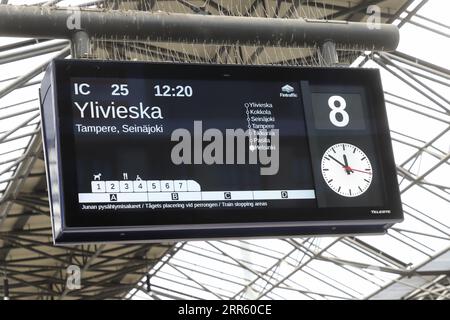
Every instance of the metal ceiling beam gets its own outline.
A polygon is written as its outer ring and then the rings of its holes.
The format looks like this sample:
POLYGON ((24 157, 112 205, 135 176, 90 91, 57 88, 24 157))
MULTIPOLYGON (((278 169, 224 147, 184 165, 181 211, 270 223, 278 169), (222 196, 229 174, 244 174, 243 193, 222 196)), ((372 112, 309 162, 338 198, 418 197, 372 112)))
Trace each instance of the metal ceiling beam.
POLYGON ((413 159, 422 152, 424 152, 427 148, 432 146, 433 144, 434 143, 450 131, 450 126, 447 126, 445 129, 431 139, 425 144, 416 151, 400 164, 401 167, 405 166, 407 163, 413 159))
POLYGON ((24 154, 28 156, 23 162, 19 164, 14 175, 19 176, 23 176, 24 178, 17 179, 11 182, 0 199, 0 226, 1 226, 13 203, 12 201, 1 202, 2 199, 8 199, 10 196, 14 197, 18 194, 21 186, 25 182, 25 177, 29 174, 34 163, 36 159, 36 155, 38 151, 42 148, 41 139, 41 135, 35 135, 31 140, 29 145, 24 154))
MULTIPOLYGON (((148 268, 144 274, 150 279, 150 278, 164 267, 176 253, 184 247, 186 243, 185 242, 180 245, 174 245, 166 251, 165 256, 164 254, 164 259, 148 268)), ((144 283, 140 284, 139 285, 140 279, 136 282, 135 286, 136 290, 133 294, 130 294, 127 298, 128 300, 132 299, 137 292, 145 285, 144 283)), ((126 295, 124 295, 123 298, 126 298, 126 295)), ((149 279, 148 282, 150 281, 149 279)))
MULTIPOLYGON (((411 80, 415 80, 417 83, 416 77, 412 76, 410 80, 392 68, 396 68, 398 66, 393 65, 387 58, 380 55, 379 58, 374 57, 373 60, 374 61, 381 66, 403 82, 407 84, 415 90, 424 96, 448 113, 450 112, 450 108, 446 106, 431 95, 423 90, 419 86, 421 85, 417 85, 411 80)), ((396 69, 399 70, 401 69, 396 69)))
MULTIPOLYGON (((13 91, 26 83, 41 73, 44 72, 47 66, 53 59, 64 58, 69 54, 69 47, 67 47, 60 51, 55 55, 51 57, 51 58, 30 71, 14 80, 14 81, 5 87, 0 90, 0 98, 2 98, 13 91)), ((1 10, 2 6, 0 4, 0 30, 2 23, 1 17, 3 11, 1 10)), ((10 22, 13 23, 15 22, 10 22)))
MULTIPOLYGON (((437 259, 446 253, 450 250, 450 246, 449 246, 435 254, 432 259, 428 259, 425 261, 417 265, 413 268, 410 268, 408 273, 399 279, 395 279, 389 282, 386 286, 382 287, 369 295, 364 298, 368 300, 369 300, 384 290, 389 290, 389 287, 399 282, 401 283, 401 279, 408 278, 414 275, 420 268, 424 266, 432 260, 437 259)), ((419 289, 421 288, 417 288, 415 289, 419 289)))
POLYGON ((7 50, 12 50, 41 43, 48 41, 47 39, 31 39, 29 40, 23 40, 14 42, 9 44, 3 45, 0 46, 0 52, 9 51, 7 50))
POLYGON ((447 163, 447 162, 450 158, 450 151, 444 158, 434 165, 424 173, 422 174, 413 181, 403 189, 399 192, 403 193, 410 189, 412 187, 417 184, 430 174, 437 168, 441 165, 447 163))
MULTIPOLYGON (((437 197, 441 198, 443 200, 448 202, 449 198, 448 196, 445 196, 438 193, 426 185, 427 183, 428 182, 423 180, 419 182, 421 183, 415 184, 419 187, 423 189, 437 197)), ((405 169, 398 169, 398 174, 403 177, 407 179, 412 182, 413 180, 414 182, 416 178, 417 177, 413 176, 405 171, 405 169)))
POLYGON ((311 258, 306 261, 301 263, 297 266, 280 280, 278 280, 275 284, 271 283, 269 284, 271 285, 268 289, 264 291, 259 293, 255 300, 259 300, 264 297, 268 294, 273 290, 283 283, 288 279, 294 274, 296 273, 309 263, 314 259, 318 257, 332 246, 337 242, 338 242, 340 238, 336 238, 329 244, 314 254, 311 258))
MULTIPOLYGON (((402 103, 409 103, 412 105, 420 107, 427 110, 428 111, 435 112, 445 116, 448 114, 445 111, 437 109, 438 108, 433 108, 427 104, 422 103, 416 100, 410 99, 406 97, 401 96, 385 90, 384 92, 385 96, 385 99, 393 99, 391 97, 393 97, 402 101, 402 103), (386 97, 389 96, 391 96, 390 97, 386 97)), ((425 143, 425 140, 420 142, 425 143)), ((392 129, 391 132, 393 131, 392 129)))
POLYGON ((205 15, 152 12, 110 10, 106 11, 30 6, 8 6, 0 5, 0 35, 4 36, 72 39, 75 32, 81 30, 87 32, 92 37, 127 38, 134 41, 141 40, 204 43, 217 43, 262 44, 272 46, 310 46, 330 41, 346 46, 353 46, 363 49, 385 51, 395 50, 399 41, 399 32, 396 26, 381 23, 380 28, 369 29, 366 23, 334 21, 314 21, 299 19, 284 19, 229 16, 211 16, 205 15), (80 29, 69 28, 67 23, 79 16, 80 29))
POLYGON ((182 271, 182 268, 180 268, 175 265, 168 262, 167 265, 168 265, 174 269, 183 276, 187 279, 191 281, 201 287, 204 291, 209 293, 217 298, 217 299, 222 300, 225 298, 223 295, 220 295, 214 292, 207 287, 201 282, 196 280, 195 278, 191 276, 187 273, 182 271))
POLYGON ((400 15, 416 0, 408 0, 388 19, 387 23, 392 23, 400 17, 400 15))
POLYGON ((433 32, 444 37, 449 38, 450 36, 448 33, 441 31, 435 28, 430 27, 424 24, 411 20, 410 20, 407 22, 418 27, 425 29, 425 30, 433 32))
POLYGON ((408 14, 404 19, 402 19, 398 25, 399 28, 403 26, 405 23, 409 22, 412 17, 429 1, 427 0, 422 0, 422 2, 421 2, 410 12, 408 14))
MULTIPOLYGON (((352 299, 357 297, 349 292, 352 291, 360 296, 363 294, 356 290, 341 282, 329 277, 329 276, 318 271, 314 269, 308 265, 306 265, 301 271, 315 278, 323 283, 328 286, 331 286, 338 290, 352 299), (308 268, 312 270, 320 276, 316 276, 304 269, 308 268), (341 288, 336 287, 335 285, 330 282, 334 282, 333 281, 341 286, 341 288), (348 291, 343 291, 342 288, 347 288, 348 291)), ((307 247, 302 243, 300 243, 294 239, 289 239, 288 242, 293 245, 302 252, 308 255, 308 257, 312 258, 316 260, 322 260, 326 261, 328 258, 321 255, 316 257, 315 254, 317 250, 321 250, 321 248, 313 245, 315 244, 311 242, 309 247, 307 247)), ((371 282, 373 282, 363 277, 359 274, 347 266, 343 264, 339 266, 344 269, 348 272, 364 280, 371 282)), ((285 283, 290 281, 298 286, 300 285, 291 279, 288 279, 285 283)), ((331 255, 330 259, 336 258, 327 250, 327 255, 331 255)))
MULTIPOLYGON (((4 53, 0 52, 0 65, 3 64, 34 57, 52 52, 61 50, 68 46, 69 44, 67 40, 60 40, 56 41, 34 42, 30 45, 24 46, 13 50, 9 50, 4 53)), ((24 41, 27 43, 29 41, 24 41)))
MULTIPOLYGON (((405 68, 393 61, 389 56, 384 54, 385 53, 378 53, 383 59, 388 60, 390 64, 408 76, 413 79, 423 87, 427 89, 427 90, 435 95, 448 104, 450 104, 450 100, 449 100, 427 84, 426 84, 422 81, 413 75, 408 68, 405 68)), ((448 114, 449 112, 450 114, 450 108, 445 108, 448 114)))
POLYGON ((439 122, 442 122, 447 125, 450 125, 450 120, 445 119, 438 116, 435 116, 431 114, 427 113, 421 111, 416 108, 413 108, 401 103, 395 102, 391 100, 387 97, 385 97, 385 102, 388 104, 394 105, 396 106, 412 112, 414 112, 423 116, 430 118, 439 122))
POLYGON ((390 266, 395 266, 400 269, 404 269, 408 267, 408 264, 392 256, 387 253, 380 250, 366 242, 354 236, 344 237, 343 243, 349 245, 353 248, 370 257, 382 263, 387 266, 392 265, 390 266))
POLYGON ((218 3, 212 0, 211 0, 207 2, 209 6, 215 9, 220 13, 222 13, 228 16, 232 16, 233 14, 230 10, 221 4, 218 3))
POLYGON ((338 11, 332 14, 326 16, 323 18, 327 20, 331 19, 335 19, 344 15, 357 13, 366 10, 371 5, 375 5, 385 0, 372 0, 370 1, 364 1, 361 3, 355 6, 351 6, 345 9, 341 10, 338 11))
MULTIPOLYGON (((235 274, 231 274, 223 271, 219 271, 216 269, 209 268, 202 265, 194 264, 187 261, 182 261, 181 264, 178 260, 172 259, 170 265, 175 266, 189 272, 193 274, 201 274, 205 276, 212 277, 221 281, 225 281, 231 284, 243 287, 245 286, 244 279, 240 278, 235 274)), ((233 300, 236 298, 231 298, 229 299, 233 300)))

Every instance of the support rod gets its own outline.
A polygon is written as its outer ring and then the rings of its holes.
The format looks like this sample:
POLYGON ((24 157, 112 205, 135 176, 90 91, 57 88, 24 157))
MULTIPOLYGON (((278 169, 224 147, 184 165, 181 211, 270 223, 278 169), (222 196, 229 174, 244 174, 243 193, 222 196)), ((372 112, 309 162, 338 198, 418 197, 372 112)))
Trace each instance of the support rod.
POLYGON ((140 40, 202 43, 259 44, 271 46, 294 46, 298 47, 320 45, 326 41, 331 41, 339 45, 365 50, 390 51, 396 49, 399 41, 399 32, 396 26, 382 23, 379 28, 369 28, 366 23, 338 21, 327 21, 226 16, 212 16, 206 15, 114 10, 108 11, 101 11, 91 9, 27 6, 0 5, 0 36, 21 37, 56 38, 72 39, 73 35, 76 31, 83 30, 91 37, 110 37, 114 39, 126 38, 133 41, 140 40))
POLYGON ((72 56, 75 58, 81 58, 89 55, 90 53, 90 41, 89 36, 86 32, 81 30, 82 31, 79 31, 75 32, 72 38, 72 56))
POLYGON ((334 66, 338 64, 339 62, 338 53, 337 55, 336 47, 335 43, 331 41, 325 41, 321 46, 319 59, 321 60, 321 65, 330 66, 334 66))

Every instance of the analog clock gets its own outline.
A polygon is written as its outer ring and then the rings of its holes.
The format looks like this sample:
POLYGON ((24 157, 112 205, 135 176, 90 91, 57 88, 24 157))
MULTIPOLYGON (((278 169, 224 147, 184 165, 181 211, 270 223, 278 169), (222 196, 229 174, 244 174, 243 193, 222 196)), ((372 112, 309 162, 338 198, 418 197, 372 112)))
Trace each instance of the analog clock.
POLYGON ((345 197, 356 197, 367 191, 372 181, 373 173, 372 167, 369 159, 363 151, 354 145, 347 143, 339 143, 332 146, 326 150, 322 158, 321 165, 321 170, 324 180, 331 189, 338 194, 345 197))

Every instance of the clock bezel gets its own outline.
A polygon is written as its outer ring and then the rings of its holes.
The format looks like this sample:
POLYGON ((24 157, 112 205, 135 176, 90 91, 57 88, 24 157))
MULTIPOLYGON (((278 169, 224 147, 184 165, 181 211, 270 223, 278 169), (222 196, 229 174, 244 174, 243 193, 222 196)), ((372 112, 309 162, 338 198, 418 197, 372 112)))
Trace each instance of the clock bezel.
POLYGON ((321 170, 322 176, 327 186, 333 191, 339 195, 346 198, 354 198, 362 195, 369 190, 372 183, 374 171, 373 172, 373 167, 370 161, 370 157, 359 147, 351 143, 347 142, 340 142, 332 145, 324 151, 321 161, 321 170), (363 190, 358 193, 350 194, 344 193, 337 190, 330 185, 331 181, 327 180, 326 174, 324 168, 324 159, 326 155, 328 155, 333 148, 341 149, 337 147, 341 145, 347 145, 351 148, 355 148, 366 158, 368 163, 371 170, 370 181, 364 185, 363 190))

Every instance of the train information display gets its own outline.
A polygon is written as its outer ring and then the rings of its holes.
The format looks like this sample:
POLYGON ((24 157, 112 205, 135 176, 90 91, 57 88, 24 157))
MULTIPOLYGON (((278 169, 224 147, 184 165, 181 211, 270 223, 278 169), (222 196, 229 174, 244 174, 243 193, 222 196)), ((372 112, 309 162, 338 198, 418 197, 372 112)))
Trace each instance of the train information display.
POLYGON ((165 64, 63 60, 55 60, 49 67, 41 87, 43 130, 54 236, 55 243, 72 243, 118 241, 156 241, 166 239, 187 239, 294 236, 299 235, 381 233, 403 218, 380 78, 377 70, 364 69, 165 64))

